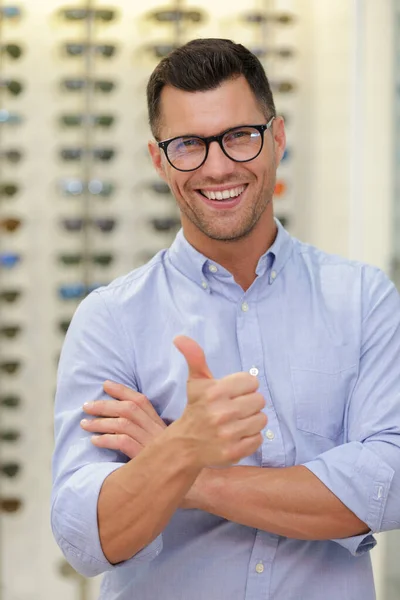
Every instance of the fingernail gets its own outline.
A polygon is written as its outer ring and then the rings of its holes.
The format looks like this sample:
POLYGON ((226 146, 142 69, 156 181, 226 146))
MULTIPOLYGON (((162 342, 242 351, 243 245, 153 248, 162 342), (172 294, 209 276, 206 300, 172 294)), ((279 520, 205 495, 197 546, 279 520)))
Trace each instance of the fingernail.
POLYGON ((87 419, 82 419, 80 422, 81 425, 87 425, 89 422, 89 420, 87 419))
POLYGON ((83 404, 83 408, 92 408, 94 406, 94 402, 87 402, 83 404))

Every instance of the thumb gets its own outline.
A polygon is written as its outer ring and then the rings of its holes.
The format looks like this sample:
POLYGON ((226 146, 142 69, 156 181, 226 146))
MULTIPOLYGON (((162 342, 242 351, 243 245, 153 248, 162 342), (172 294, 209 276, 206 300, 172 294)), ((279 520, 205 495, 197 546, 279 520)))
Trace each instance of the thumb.
POLYGON ((204 351, 196 341, 186 336, 181 335, 174 338, 173 343, 185 358, 188 365, 189 372, 188 379, 214 379, 214 378, 207 365, 204 351))

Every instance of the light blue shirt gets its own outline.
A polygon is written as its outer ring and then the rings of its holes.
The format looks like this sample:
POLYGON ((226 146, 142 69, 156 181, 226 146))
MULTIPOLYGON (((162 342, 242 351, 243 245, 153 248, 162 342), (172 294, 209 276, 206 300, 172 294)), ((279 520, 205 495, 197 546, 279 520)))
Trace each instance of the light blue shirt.
POLYGON ((53 462, 52 525, 55 538, 67 559, 76 570, 89 577, 104 573, 101 600, 338 600, 374 600, 375 594, 369 550, 376 544, 372 533, 400 528, 400 297, 393 284, 380 269, 325 253, 292 237, 277 220, 278 234, 271 248, 259 259, 256 279, 245 293, 226 269, 206 258, 189 244, 180 230, 170 248, 159 252, 150 262, 89 295, 78 307, 67 334, 60 359, 55 407, 55 450, 53 462), (107 561, 100 546, 97 522, 97 499, 104 479, 129 459, 120 453, 95 447, 90 441, 91 433, 81 430, 82 403, 106 397, 101 387, 106 378, 129 386, 146 395, 167 425, 181 416, 186 404, 187 363, 171 342, 179 333, 192 337, 201 345, 214 378, 245 370, 257 375, 266 403, 268 421, 259 451, 238 463, 263 468, 305 465, 352 511, 369 526, 372 534, 324 541, 304 541, 283 537, 232 522, 199 510, 177 510, 161 535, 131 559, 114 566, 107 561))

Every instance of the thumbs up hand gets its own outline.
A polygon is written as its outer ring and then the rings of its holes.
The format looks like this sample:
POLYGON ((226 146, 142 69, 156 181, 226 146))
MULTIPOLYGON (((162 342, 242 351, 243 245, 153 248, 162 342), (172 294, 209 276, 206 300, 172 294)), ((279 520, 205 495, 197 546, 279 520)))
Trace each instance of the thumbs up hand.
POLYGON ((183 354, 188 366, 187 396, 188 402, 183 414, 174 424, 173 429, 178 436, 185 439, 193 450, 196 462, 200 468, 214 466, 226 467, 255 452, 263 441, 261 431, 266 425, 268 420, 265 414, 260 412, 265 406, 265 398, 258 392, 259 382, 255 377, 245 372, 234 373, 218 380, 214 378, 207 364, 203 349, 192 339, 185 336, 178 336, 173 341, 174 345, 183 354))

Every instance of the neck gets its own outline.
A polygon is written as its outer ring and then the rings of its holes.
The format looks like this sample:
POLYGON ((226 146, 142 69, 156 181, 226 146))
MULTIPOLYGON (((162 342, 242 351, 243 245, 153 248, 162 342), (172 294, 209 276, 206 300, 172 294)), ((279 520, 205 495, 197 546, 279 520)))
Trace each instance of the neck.
POLYGON ((200 231, 189 221, 182 219, 182 224, 185 237, 194 248, 210 260, 215 262, 222 266, 232 274, 236 282, 245 291, 250 287, 256 278, 256 269, 259 259, 272 246, 277 234, 277 227, 274 220, 272 211, 266 210, 265 212, 249 235, 238 240, 228 241, 213 240, 200 231))

